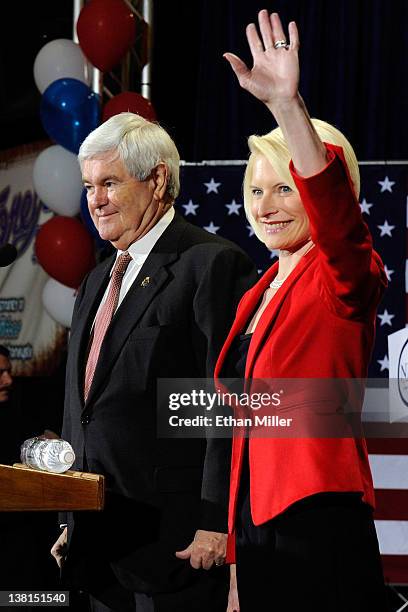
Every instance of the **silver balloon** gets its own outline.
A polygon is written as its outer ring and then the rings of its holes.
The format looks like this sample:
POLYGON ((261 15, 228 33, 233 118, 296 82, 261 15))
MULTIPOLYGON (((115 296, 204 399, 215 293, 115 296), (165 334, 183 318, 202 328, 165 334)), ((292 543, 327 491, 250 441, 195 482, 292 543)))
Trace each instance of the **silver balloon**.
POLYGON ((35 161, 33 171, 33 182, 35 190, 42 201, 49 208, 58 214, 66 216, 75 216, 79 213, 83 187, 81 173, 76 155, 59 145, 53 145, 40 153, 35 161))
POLYGON ((43 306, 48 313, 56 322, 65 327, 70 328, 71 324, 74 305, 76 297, 76 290, 66 286, 51 278, 49 278, 43 288, 42 297, 43 306))
POLYGON ((73 78, 88 84, 86 77, 86 61, 79 45, 68 39, 56 39, 46 44, 39 52, 36 57, 34 64, 34 78, 37 86, 42 94, 53 81, 63 78, 73 78))

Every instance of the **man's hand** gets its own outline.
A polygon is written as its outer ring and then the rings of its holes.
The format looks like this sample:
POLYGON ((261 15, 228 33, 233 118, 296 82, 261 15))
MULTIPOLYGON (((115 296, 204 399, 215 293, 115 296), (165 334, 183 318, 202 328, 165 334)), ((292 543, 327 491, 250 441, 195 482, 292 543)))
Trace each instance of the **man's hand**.
POLYGON ((213 564, 221 565, 225 562, 227 541, 227 534, 217 532, 201 530, 197 530, 193 541, 185 550, 176 552, 176 556, 180 559, 190 559, 191 566, 196 569, 202 568, 207 570, 211 568, 213 564))
POLYGON ((62 566, 65 558, 67 541, 67 528, 65 527, 58 539, 55 543, 51 549, 51 554, 55 559, 60 569, 62 566))
POLYGON ((236 570, 236 565, 231 563, 230 570, 230 586, 228 598, 228 603, 227 612, 240 612, 239 600, 238 595, 237 585, 236 570))

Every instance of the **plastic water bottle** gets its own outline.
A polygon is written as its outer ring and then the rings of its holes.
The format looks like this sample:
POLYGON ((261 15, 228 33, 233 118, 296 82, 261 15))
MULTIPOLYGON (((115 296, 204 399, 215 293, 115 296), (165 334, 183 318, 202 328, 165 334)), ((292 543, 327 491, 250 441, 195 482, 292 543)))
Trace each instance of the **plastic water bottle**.
POLYGON ((57 473, 62 473, 70 469, 75 459, 75 453, 71 446, 67 441, 60 439, 54 439, 35 437, 24 441, 22 445, 20 454, 21 462, 30 467, 41 470, 57 473))

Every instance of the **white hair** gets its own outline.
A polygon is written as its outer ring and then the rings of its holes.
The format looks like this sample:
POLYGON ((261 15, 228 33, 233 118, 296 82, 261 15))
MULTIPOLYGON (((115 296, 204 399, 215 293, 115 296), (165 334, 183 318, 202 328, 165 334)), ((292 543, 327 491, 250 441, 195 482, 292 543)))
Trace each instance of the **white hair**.
POLYGON ((179 174, 180 157, 175 144, 169 135, 159 124, 148 121, 135 113, 124 112, 113 116, 90 133, 80 147, 78 158, 81 169, 85 160, 92 159, 111 151, 116 153, 125 166, 130 175, 141 181, 146 179, 154 168, 160 163, 164 163, 168 171, 167 193, 173 201, 180 191, 179 174))

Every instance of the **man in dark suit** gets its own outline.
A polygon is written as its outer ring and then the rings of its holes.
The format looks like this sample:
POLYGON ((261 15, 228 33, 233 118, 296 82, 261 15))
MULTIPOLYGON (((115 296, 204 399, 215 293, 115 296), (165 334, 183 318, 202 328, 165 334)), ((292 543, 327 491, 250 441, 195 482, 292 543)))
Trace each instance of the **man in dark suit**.
POLYGON ((191 225, 174 212, 173 204, 179 190, 179 156, 173 141, 161 127, 131 113, 122 113, 108 120, 88 136, 81 148, 79 156, 90 212, 101 238, 110 241, 118 252, 89 273, 79 290, 74 312, 67 365, 66 395, 63 436, 74 446, 76 457, 75 469, 105 474, 108 496, 103 513, 78 513, 68 518, 68 524, 52 551, 61 565, 67 539, 68 551, 62 572, 76 585, 92 593, 93 610, 185 612, 226 609, 227 569, 221 566, 225 558, 227 500, 230 441, 217 439, 161 439, 157 437, 157 412, 156 391, 157 379, 212 377, 216 358, 231 324, 239 298, 257 279, 253 264, 238 246, 191 225))

